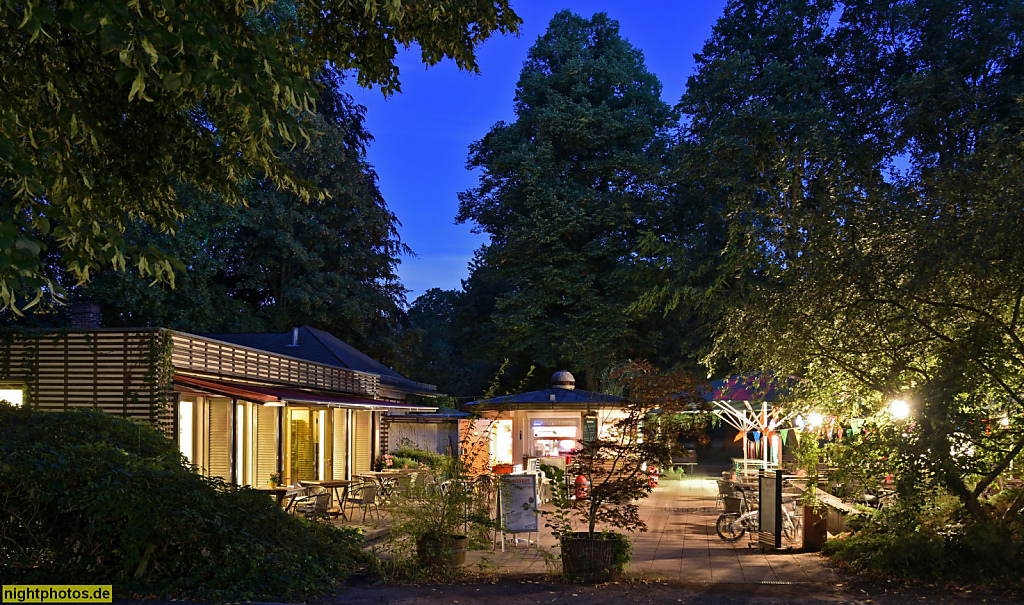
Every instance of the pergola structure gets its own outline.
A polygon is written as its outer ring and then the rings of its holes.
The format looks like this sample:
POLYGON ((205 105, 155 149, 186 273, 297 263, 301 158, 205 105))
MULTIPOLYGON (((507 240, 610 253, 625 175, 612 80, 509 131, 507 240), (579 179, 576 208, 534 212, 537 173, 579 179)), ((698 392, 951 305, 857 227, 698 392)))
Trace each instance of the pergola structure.
POLYGON ((712 382, 712 391, 706 396, 715 407, 713 413, 738 431, 737 440, 743 440, 744 461, 759 461, 758 466, 767 469, 772 465, 779 466, 782 448, 781 428, 795 413, 774 404, 789 394, 788 389, 780 386, 774 377, 763 375, 737 376, 712 382))

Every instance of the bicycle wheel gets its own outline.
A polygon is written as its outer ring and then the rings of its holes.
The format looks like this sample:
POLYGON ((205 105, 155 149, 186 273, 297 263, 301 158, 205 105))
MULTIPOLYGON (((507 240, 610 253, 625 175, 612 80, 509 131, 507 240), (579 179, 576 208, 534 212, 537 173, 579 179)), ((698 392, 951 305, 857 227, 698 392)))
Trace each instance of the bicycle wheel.
POLYGON ((716 531, 721 539, 728 542, 734 542, 739 540, 745 533, 746 529, 739 516, 734 513, 726 513, 719 516, 716 523, 716 531))
POLYGON ((796 539, 796 529, 792 518, 788 512, 784 512, 782 520, 782 537, 788 542, 794 542, 796 539))

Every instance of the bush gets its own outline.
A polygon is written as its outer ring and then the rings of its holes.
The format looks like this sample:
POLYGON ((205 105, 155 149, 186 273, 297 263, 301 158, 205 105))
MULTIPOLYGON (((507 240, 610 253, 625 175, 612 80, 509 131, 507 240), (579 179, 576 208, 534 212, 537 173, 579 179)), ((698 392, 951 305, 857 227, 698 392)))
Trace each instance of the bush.
POLYGON ((450 457, 446 455, 409 446, 405 445, 390 453, 397 459, 402 459, 410 464, 410 466, 419 466, 420 462, 432 469, 439 470, 444 468, 449 463, 450 457))
POLYGON ((886 509, 875 515, 859 515, 851 524, 853 531, 825 543, 824 553, 855 570, 886 576, 924 581, 979 582, 1010 582, 1017 586, 1024 571, 1024 544, 1019 526, 993 519, 985 522, 952 522, 947 518, 922 518, 917 515, 895 509, 886 509))
POLYGON ((0 484, 6 486, 0 498, 0 561, 4 561, 4 582, 30 584, 52 582, 55 577, 68 584, 113 584, 117 593, 233 600, 294 597, 331 588, 365 560, 359 533, 339 530, 285 514, 267 495, 199 475, 189 468, 173 444, 154 429, 94 410, 50 414, 0 403, 0 484))

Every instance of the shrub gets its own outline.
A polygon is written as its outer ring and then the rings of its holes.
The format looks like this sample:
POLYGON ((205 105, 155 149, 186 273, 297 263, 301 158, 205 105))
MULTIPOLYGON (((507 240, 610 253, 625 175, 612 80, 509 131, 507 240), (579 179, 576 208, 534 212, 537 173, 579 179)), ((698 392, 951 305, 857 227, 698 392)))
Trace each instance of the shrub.
POLYGON ((292 597, 329 589, 364 561, 359 533, 339 530, 285 514, 267 495, 199 475, 185 463, 173 444, 154 429, 94 410, 48 413, 0 404, 0 483, 6 487, 0 498, 0 561, 4 561, 5 582, 44 583, 59 577, 64 583, 113 584, 118 593, 215 599, 246 599, 292 597))
POLYGON ((925 581, 980 582, 1002 582, 1007 580, 1018 585, 1024 570, 1024 542, 1019 526, 994 519, 983 522, 957 522, 946 516, 930 517, 894 509, 886 509, 874 515, 859 515, 851 524, 852 533, 825 542, 824 553, 857 571, 864 571, 880 575, 925 581))
POLYGON ((446 467, 449 463, 450 457, 446 455, 409 446, 404 445, 391 453, 395 459, 401 459, 408 462, 410 466, 418 466, 420 462, 432 469, 440 470, 446 467))

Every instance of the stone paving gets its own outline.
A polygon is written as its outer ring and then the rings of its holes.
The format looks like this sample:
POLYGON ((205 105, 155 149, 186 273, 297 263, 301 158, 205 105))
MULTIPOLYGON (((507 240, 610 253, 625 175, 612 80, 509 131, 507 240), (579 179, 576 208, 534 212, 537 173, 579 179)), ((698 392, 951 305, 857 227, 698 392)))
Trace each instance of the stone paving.
MULTIPOLYGON (((840 582, 839 576, 820 555, 788 551, 764 552, 755 547, 749 547, 746 537, 735 543, 724 542, 717 536, 714 525, 720 511, 715 508, 719 470, 698 468, 695 474, 678 481, 662 481, 649 498, 641 502, 641 514, 648 526, 648 532, 634 534, 634 554, 629 573, 636 577, 694 582, 794 584, 840 582)), ((553 570, 540 552, 557 553, 551 546, 556 543, 548 530, 540 534, 540 546, 520 544, 512 548, 506 540, 506 551, 470 551, 466 563, 501 573, 546 573, 553 570)))

